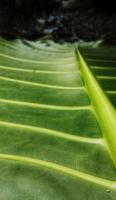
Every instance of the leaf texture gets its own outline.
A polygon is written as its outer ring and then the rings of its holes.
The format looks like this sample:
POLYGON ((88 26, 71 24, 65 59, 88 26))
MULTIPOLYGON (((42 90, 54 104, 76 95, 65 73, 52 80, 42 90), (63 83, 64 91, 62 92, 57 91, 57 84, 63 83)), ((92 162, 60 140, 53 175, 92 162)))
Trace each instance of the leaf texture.
MULTIPOLYGON (((79 67, 80 64, 75 55, 75 48, 76 44, 72 45, 68 44, 62 45, 56 44, 50 41, 46 43, 42 42, 32 42, 17 40, 10 42, 11 41, 0 40, 0 175, 0 199, 5 200, 84 200, 115 200, 116 196, 116 173, 115 168, 106 139, 103 134, 102 128, 99 120, 85 81, 85 77, 79 67)), ((114 105, 116 104, 114 84, 113 81, 108 89, 106 78, 102 82, 99 76, 107 76, 114 77, 115 67, 115 63, 114 48, 111 52, 111 57, 108 53, 104 52, 97 48, 83 48, 82 51, 84 57, 89 64, 92 72, 114 105), (113 91, 113 101, 108 92, 108 91, 113 91), (111 69, 107 75, 107 72, 110 65, 111 69), (108 66, 104 64, 108 60, 109 64, 108 66), (107 53, 110 57, 104 57, 107 53)))
POLYGON ((93 73, 103 89, 107 95, 114 106, 115 108, 116 106, 116 49, 113 47, 102 47, 100 48, 83 48, 83 56, 86 58, 87 62, 90 66, 90 68, 93 73))

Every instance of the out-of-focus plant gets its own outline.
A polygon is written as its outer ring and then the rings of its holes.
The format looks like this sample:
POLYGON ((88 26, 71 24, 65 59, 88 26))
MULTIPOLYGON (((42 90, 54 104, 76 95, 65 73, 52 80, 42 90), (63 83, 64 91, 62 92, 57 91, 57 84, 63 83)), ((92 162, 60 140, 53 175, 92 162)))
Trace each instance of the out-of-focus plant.
POLYGON ((20 9, 25 10, 26 13, 26 11, 31 12, 33 12, 34 9, 34 11, 37 10, 35 11, 43 10, 47 13, 52 12, 55 8, 55 10, 62 4, 62 0, 49 0, 51 1, 43 0, 15 0, 16 7, 20 9))

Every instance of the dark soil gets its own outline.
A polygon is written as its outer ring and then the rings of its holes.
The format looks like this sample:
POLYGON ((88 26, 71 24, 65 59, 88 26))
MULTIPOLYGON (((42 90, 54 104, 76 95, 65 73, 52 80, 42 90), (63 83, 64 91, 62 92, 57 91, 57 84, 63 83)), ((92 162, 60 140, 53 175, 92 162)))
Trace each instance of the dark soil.
POLYGON ((84 40, 89 41, 101 39, 108 43, 112 44, 116 44, 116 15, 114 7, 110 9, 108 7, 104 9, 103 8, 92 4, 88 4, 84 1, 80 3, 76 4, 74 0, 65 1, 59 0, 55 1, 51 0, 52 1, 41 0, 41 4, 34 6, 30 4, 29 8, 25 5, 18 7, 10 0, 5 5, 5 0, 0 2, 0 36, 7 38, 15 38, 40 39, 40 38, 47 39, 52 39, 56 41, 64 42, 65 41, 72 42, 80 40, 84 40))

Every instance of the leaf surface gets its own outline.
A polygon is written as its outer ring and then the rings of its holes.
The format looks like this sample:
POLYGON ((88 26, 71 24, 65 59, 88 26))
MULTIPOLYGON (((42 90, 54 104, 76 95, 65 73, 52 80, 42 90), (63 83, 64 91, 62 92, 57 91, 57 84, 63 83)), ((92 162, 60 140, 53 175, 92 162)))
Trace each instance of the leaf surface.
MULTIPOLYGON (((72 45, 68 44, 63 45, 59 45, 49 41, 47 43, 37 42, 32 42, 16 40, 11 42, 1 40, 0 43, 0 175, 0 199, 5 200, 68 200, 94 200, 115 200, 116 196, 116 173, 115 168, 109 148, 109 144, 104 136, 101 124, 86 83, 86 78, 82 72, 80 66, 81 62, 76 58, 74 50, 76 44, 72 45)), ((114 76, 115 66, 115 56, 111 57, 111 64, 113 59, 113 66, 111 65, 111 70, 108 75, 106 65, 101 66, 105 61, 106 57, 98 52, 104 52, 96 48, 83 48, 82 53, 84 57, 90 65, 91 73, 101 85, 103 89, 115 106, 116 99, 114 94, 114 100, 109 97, 107 85, 107 81, 100 81, 98 76, 114 76), (101 68, 97 71, 98 63, 101 68)), ((112 81, 110 90, 114 93, 114 84, 112 81)), ((107 60, 110 61, 110 55, 107 60)))

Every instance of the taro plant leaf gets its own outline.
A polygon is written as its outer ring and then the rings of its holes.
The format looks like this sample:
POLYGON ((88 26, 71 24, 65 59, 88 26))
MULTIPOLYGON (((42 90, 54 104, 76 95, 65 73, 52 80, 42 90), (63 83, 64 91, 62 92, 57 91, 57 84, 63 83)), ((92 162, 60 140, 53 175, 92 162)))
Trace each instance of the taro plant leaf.
POLYGON ((116 173, 115 169, 116 159, 116 145, 115 108, 112 106, 116 103, 114 95, 113 105, 111 100, 107 91, 111 91, 115 94, 114 84, 110 84, 110 90, 106 81, 101 82, 97 76, 110 76, 112 81, 112 75, 115 76, 112 70, 115 70, 115 57, 113 53, 115 50, 111 50, 111 54, 107 58, 106 50, 101 51, 101 47, 97 48, 88 47, 83 47, 78 49, 75 57, 75 45, 67 44, 62 45, 56 44, 50 41, 46 42, 31 42, 18 40, 10 41, 0 40, 0 199, 5 200, 93 200, 116 200, 116 173), (112 67, 108 74, 106 74, 109 67, 112 67), (108 65, 104 67, 105 60, 108 65), (112 65, 112 55, 114 60, 112 65))

